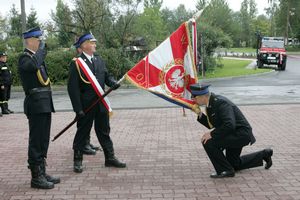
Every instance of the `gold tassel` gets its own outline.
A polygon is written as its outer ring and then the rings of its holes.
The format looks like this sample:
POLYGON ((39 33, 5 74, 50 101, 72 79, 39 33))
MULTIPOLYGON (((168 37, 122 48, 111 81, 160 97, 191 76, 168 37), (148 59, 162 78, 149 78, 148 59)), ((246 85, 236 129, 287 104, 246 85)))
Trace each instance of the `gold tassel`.
POLYGON ((76 66, 80 77, 83 82, 87 84, 91 84, 91 83, 83 78, 80 72, 80 69, 78 63, 75 61, 76 66))
POLYGON ((40 69, 38 69, 37 72, 37 76, 39 81, 42 85, 47 86, 50 82, 49 76, 45 82, 41 74, 40 69))

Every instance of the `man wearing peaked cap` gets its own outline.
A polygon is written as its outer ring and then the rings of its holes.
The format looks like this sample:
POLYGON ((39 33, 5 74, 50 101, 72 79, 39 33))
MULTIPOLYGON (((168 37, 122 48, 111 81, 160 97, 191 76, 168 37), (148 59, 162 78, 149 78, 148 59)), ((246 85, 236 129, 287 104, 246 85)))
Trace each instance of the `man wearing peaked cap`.
POLYGON ((23 33, 23 39, 24 37, 26 47, 19 58, 18 69, 25 96, 24 103, 24 112, 28 118, 29 130, 28 161, 29 167, 31 171, 31 187, 35 188, 48 189, 54 188, 54 184, 59 183, 61 179, 48 175, 46 172, 46 161, 50 137, 51 121, 51 114, 54 110, 49 76, 48 78, 47 66, 44 62, 47 54, 46 45, 42 39, 43 33, 41 29, 38 27, 29 30, 23 33))
POLYGON ((205 150, 215 169, 215 173, 210 175, 211 178, 216 178, 233 177, 236 171, 244 169, 262 166, 265 160, 265 169, 269 169, 272 165, 272 161, 271 157, 273 154, 273 149, 266 149, 249 154, 241 156, 242 148, 247 145, 255 143, 255 138, 252 133, 252 129, 249 123, 238 107, 224 96, 214 94, 209 91, 209 84, 202 83, 198 83, 190 86, 192 97, 197 104, 206 108, 206 112, 204 113, 200 112, 196 120, 209 129, 209 131, 203 134, 201 141, 205 150), (223 152, 225 149, 225 156, 223 152))
POLYGON ((74 45, 76 48, 80 48, 82 52, 78 57, 71 62, 69 71, 68 90, 73 109, 78 119, 77 124, 77 129, 73 143, 74 157, 74 172, 81 173, 83 170, 82 162, 83 158, 83 152, 86 151, 86 146, 93 123, 97 138, 103 150, 105 158, 105 166, 110 167, 125 168, 126 164, 118 160, 115 156, 113 143, 110 137, 110 133, 109 110, 105 102, 101 101, 92 109, 87 113, 83 113, 95 100, 99 98, 97 94, 98 88, 94 85, 99 85, 102 90, 105 91, 105 85, 106 85, 116 90, 120 85, 109 73, 103 60, 99 56, 95 54, 96 50, 96 39, 90 32, 79 37, 77 41, 74 45))
POLYGON ((81 45, 82 44, 86 41, 95 42, 97 41, 94 36, 90 33, 85 33, 87 34, 84 34, 78 38, 78 39, 74 45, 75 48, 79 48, 81 45))
MULTIPOLYGON (((101 150, 102 152, 102 149, 98 146, 94 146, 96 145, 91 144, 90 139, 90 134, 88 134, 88 136, 86 140, 86 144, 83 150, 82 151, 83 154, 90 155, 96 155, 96 151, 101 150)), ((82 49, 81 49, 79 44, 77 44, 77 42, 73 44, 76 49, 76 57, 81 55, 80 54, 82 53, 82 49)), ((75 59, 77 58, 72 58, 75 59)))
POLYGON ((0 116, 3 114, 7 114, 14 113, 8 107, 8 102, 10 98, 11 89, 12 81, 12 74, 10 68, 10 67, 7 63, 7 54, 4 52, 0 52, 0 105, 2 112, 2 114, 0 111, 0 116))
POLYGON ((31 29, 30 29, 23 33, 23 37, 24 39, 33 38, 39 38, 39 40, 41 40, 43 35, 43 31, 39 28, 41 27, 36 27, 31 29))

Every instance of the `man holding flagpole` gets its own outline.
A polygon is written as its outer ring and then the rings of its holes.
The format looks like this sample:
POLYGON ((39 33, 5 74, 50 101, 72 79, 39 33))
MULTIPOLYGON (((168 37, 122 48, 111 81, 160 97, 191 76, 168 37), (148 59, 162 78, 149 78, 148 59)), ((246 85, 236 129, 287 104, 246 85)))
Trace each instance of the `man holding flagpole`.
POLYGON ((79 173, 83 171, 82 163, 83 157, 83 150, 86 144, 86 140, 94 123, 94 128, 99 142, 103 150, 105 157, 105 166, 110 167, 125 168, 126 164, 121 162, 115 157, 113 143, 110 137, 110 132, 109 113, 112 111, 108 99, 105 97, 92 109, 87 113, 83 113, 94 101, 102 97, 104 93, 105 85, 106 85, 114 89, 120 88, 120 84, 116 81, 113 78, 108 72, 104 62, 99 56, 94 54, 96 51, 96 40, 92 34, 88 33, 78 38, 77 42, 73 45, 77 48, 80 47, 82 51, 78 58, 72 61, 70 65, 68 88, 68 92, 72 103, 73 109, 78 119, 77 126, 77 131, 73 142, 74 158, 74 172, 79 173))

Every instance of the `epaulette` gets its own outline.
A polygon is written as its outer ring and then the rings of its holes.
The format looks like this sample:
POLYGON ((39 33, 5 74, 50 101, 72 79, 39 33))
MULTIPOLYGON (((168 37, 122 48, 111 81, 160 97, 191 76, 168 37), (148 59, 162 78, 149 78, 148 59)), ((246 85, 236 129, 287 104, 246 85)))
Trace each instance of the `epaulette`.
POLYGON ((28 52, 23 52, 23 55, 26 55, 32 57, 32 56, 33 55, 28 52))

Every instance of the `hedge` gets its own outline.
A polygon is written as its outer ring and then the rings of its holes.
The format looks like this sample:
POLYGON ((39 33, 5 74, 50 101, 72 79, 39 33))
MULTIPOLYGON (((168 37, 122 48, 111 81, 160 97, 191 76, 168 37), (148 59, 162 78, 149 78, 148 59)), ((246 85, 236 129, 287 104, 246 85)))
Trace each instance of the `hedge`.
MULTIPOLYGON (((68 77, 69 64, 74 56, 76 55, 74 50, 61 49, 54 51, 49 51, 45 61, 47 65, 48 69, 49 76, 51 81, 53 85, 65 85, 67 81, 68 77)), ((100 55, 106 63, 106 65, 110 73, 117 79, 121 78, 131 67, 133 67, 135 62, 133 62, 127 57, 122 55, 121 51, 117 49, 109 48, 111 49, 104 49, 98 51, 100 55)), ((8 63, 11 69, 13 76, 13 85, 21 85, 20 80, 17 69, 18 63, 18 59, 21 53, 8 53, 8 63)))

